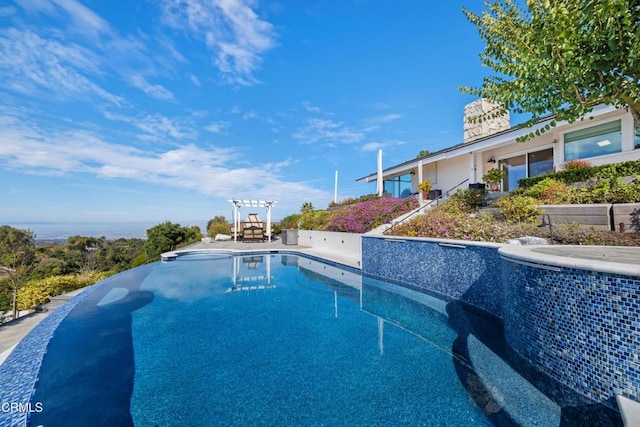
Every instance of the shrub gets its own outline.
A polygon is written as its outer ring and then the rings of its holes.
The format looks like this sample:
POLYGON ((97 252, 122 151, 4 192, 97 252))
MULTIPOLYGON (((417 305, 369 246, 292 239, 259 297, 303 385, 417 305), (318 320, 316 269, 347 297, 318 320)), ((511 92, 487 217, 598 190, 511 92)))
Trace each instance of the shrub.
POLYGON ((315 210, 304 213, 300 216, 299 223, 299 229, 310 230, 324 230, 326 226, 329 222, 335 211, 321 210, 315 210))
POLYGON ((393 231, 394 235, 414 237, 424 237, 493 242, 503 242, 509 239, 526 235, 531 235, 533 230, 537 228, 535 225, 525 224, 509 225, 498 221, 490 214, 479 214, 475 215, 443 210, 438 207, 427 214, 416 218, 409 222, 395 227, 393 231))
POLYGON ((108 273, 102 273, 90 272, 88 273, 58 276, 54 276, 43 279, 30 281, 18 291, 18 308, 21 310, 26 310, 50 301, 52 297, 81 288, 92 285, 107 277, 108 273))
POLYGON ((207 235, 210 237, 214 237, 219 234, 227 234, 227 235, 231 233, 231 226, 224 216, 216 216, 208 221, 207 228, 207 235))
POLYGON ((437 208, 450 209, 455 209, 461 212, 465 212, 470 213, 486 205, 485 197, 486 191, 477 189, 466 189, 462 190, 459 190, 452 196, 437 208))
POLYGON ((292 214, 288 216, 283 218, 280 222, 280 227, 283 229, 297 229, 302 216, 301 214, 292 214))
POLYGON ((592 165, 589 161, 585 160, 575 159, 569 161, 564 164, 564 170, 572 170, 583 169, 592 167, 592 165))
POLYGON ((482 176, 482 180, 487 183, 494 184, 500 184, 504 178, 506 174, 506 171, 502 169, 496 167, 489 170, 486 174, 482 176))
POLYGON ((572 203, 577 197, 575 188, 564 183, 551 178, 546 178, 531 187, 523 191, 523 195, 532 197, 538 199, 540 202, 548 204, 557 204, 572 203))
POLYGON ((332 231, 362 233, 366 232, 390 221, 397 217, 418 207, 420 202, 413 198, 377 198, 334 211, 334 214, 323 230, 332 231))
POLYGON ((586 204, 593 203, 633 203, 640 202, 640 185, 635 181, 629 184, 624 184, 620 178, 614 179, 603 179, 581 189, 576 192, 577 198, 577 203, 582 203, 586 204))
POLYGON ((632 229, 636 231, 636 232, 640 232, 640 209, 635 209, 631 214, 631 223, 632 229))
POLYGON ((542 210, 537 207, 537 201, 533 197, 520 195, 502 197, 496 201, 496 206, 500 207, 503 215, 508 223, 531 223, 536 221, 542 212, 542 210))
POLYGON ((380 197, 376 194, 367 194, 369 195, 365 195, 358 197, 360 198, 349 197, 339 202, 330 202, 329 207, 337 207, 349 205, 366 201, 379 198, 380 197))
POLYGON ((633 176, 640 175, 640 161, 628 161, 619 163, 588 167, 579 167, 549 174, 542 176, 538 176, 520 179, 518 182, 521 188, 528 188, 546 178, 549 177, 568 184, 579 182, 587 181, 591 179, 609 179, 627 176, 633 176))
POLYGON ((429 179, 425 179, 425 180, 418 184, 418 189, 421 194, 425 197, 429 195, 428 194, 432 189, 432 184, 430 180, 429 179))

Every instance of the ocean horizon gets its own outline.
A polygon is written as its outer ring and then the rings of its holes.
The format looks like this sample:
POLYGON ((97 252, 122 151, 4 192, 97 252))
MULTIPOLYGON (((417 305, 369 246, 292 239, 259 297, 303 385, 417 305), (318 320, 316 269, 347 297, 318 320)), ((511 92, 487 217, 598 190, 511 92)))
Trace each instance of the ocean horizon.
MULTIPOLYGON (((12 222, 4 224, 19 229, 27 229, 32 231, 35 235, 35 240, 55 240, 66 239, 70 236, 78 235, 90 237, 104 237, 109 240, 121 238, 146 238, 146 230, 163 222, 142 222, 88 222, 84 223, 80 222, 76 223, 48 222, 12 222)), ((190 226, 197 225, 204 234, 206 231, 206 222, 196 221, 190 222, 177 222, 182 226, 190 226)))

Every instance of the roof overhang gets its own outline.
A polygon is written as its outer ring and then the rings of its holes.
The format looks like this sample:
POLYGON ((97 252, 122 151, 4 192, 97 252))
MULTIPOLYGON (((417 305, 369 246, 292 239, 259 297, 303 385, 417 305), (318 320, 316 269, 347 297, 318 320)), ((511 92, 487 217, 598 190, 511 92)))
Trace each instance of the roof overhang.
MULTIPOLYGON (((534 125, 530 127, 522 128, 517 126, 501 132, 469 142, 456 145, 430 154, 426 156, 416 158, 399 164, 383 170, 383 176, 387 177, 405 174, 418 167, 419 161, 424 165, 432 164, 436 162, 470 153, 482 152, 515 142, 518 138, 541 129, 554 120, 554 116, 548 116, 541 119, 534 125)), ((591 114, 595 117, 618 110, 618 107, 607 105, 600 105, 595 107, 591 114)), ((366 176, 356 179, 357 183, 366 183, 376 181, 377 177, 377 171, 366 176)), ((559 128, 568 124, 567 120, 557 123, 556 128, 559 128)))

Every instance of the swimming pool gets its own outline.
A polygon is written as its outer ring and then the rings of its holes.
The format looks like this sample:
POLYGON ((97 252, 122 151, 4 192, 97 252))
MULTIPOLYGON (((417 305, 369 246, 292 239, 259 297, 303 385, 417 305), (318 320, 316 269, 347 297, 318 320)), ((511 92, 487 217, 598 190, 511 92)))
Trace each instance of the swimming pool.
MULTIPOLYGON (((57 327, 42 364, 31 403, 44 409, 30 414, 30 425, 488 425, 558 425, 576 420, 571 412, 537 390, 507 363, 501 328, 459 304, 361 275, 358 271, 340 268, 314 259, 283 253, 259 253, 241 256, 219 255, 188 255, 171 262, 147 265, 113 277, 94 287, 57 327)), ((607 408, 599 408, 598 417, 613 419, 607 408)))

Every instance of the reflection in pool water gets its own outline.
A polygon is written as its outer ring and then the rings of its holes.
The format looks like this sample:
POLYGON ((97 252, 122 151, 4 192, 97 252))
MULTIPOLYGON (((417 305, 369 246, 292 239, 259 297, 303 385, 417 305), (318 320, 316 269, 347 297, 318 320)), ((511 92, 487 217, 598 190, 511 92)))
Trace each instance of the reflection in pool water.
MULTIPOLYGON (((32 414, 31 425, 308 425, 312 424, 367 425, 558 425, 571 422, 570 413, 525 381, 505 360, 506 352, 500 328, 456 303, 449 302, 307 258, 282 254, 255 254, 248 257, 216 256, 185 256, 168 263, 158 263, 128 271, 97 287, 59 326, 45 356, 33 400, 43 404, 45 412, 32 414)), ((606 408, 599 412, 610 416, 606 408)))

